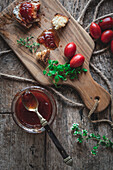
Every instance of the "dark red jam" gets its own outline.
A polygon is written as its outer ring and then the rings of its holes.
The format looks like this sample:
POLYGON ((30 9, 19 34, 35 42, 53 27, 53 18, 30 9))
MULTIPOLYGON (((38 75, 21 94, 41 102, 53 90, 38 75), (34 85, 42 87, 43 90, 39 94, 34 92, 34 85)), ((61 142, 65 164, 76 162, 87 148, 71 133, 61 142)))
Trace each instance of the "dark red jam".
POLYGON ((36 16, 34 16, 35 12, 36 9, 34 9, 35 7, 32 3, 28 2, 25 2, 21 4, 20 7, 20 14, 22 18, 23 22, 29 23, 33 22, 34 18, 35 20, 37 16, 38 18, 38 13, 40 9, 40 4, 36 5, 37 7, 36 16))
POLYGON ((51 29, 43 31, 43 33, 39 36, 37 40, 38 40, 39 43, 45 45, 45 47, 46 47, 53 50, 57 48, 59 46, 59 42, 60 40, 55 30, 51 29))
POLYGON ((20 7, 20 13, 23 20, 28 23, 33 21, 33 13, 34 7, 31 3, 27 2, 23 3, 22 3, 20 7))
MULTIPOLYGON (((22 102, 22 96, 20 96, 16 103, 15 110, 16 115, 21 124, 22 124, 28 128, 40 128, 41 126, 39 119, 36 113, 34 112, 29 111, 26 109, 25 108, 22 102)), ((48 121, 49 121, 52 115, 52 105, 50 100, 47 96, 47 95, 42 92, 38 90, 30 90, 28 91, 32 92, 37 99, 39 104, 38 109, 39 113, 48 121)), ((31 97, 27 96, 26 95, 26 100, 31 100, 30 107, 31 108, 35 106, 34 104, 34 100, 31 97)))

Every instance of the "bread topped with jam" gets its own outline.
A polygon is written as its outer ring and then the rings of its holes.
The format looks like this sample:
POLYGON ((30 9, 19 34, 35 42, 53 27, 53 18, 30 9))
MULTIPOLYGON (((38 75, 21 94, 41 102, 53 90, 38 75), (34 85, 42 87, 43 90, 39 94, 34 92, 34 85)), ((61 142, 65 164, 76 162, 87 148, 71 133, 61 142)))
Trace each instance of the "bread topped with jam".
POLYGON ((39 0, 27 0, 29 1, 24 1, 20 3, 14 8, 13 13, 14 18, 21 24, 27 28, 30 28, 34 22, 38 22, 39 21, 39 17, 40 5, 41 5, 39 0))

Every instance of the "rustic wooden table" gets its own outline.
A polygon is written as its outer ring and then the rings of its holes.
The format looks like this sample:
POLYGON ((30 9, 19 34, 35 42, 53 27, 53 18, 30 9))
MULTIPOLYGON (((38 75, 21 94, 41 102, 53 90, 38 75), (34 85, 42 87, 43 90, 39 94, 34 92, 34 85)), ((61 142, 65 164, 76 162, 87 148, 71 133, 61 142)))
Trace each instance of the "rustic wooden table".
MULTIPOLYGON (((72 136, 70 129, 73 123, 82 123, 84 127, 88 130, 93 132, 102 135, 106 134, 112 140, 112 131, 109 125, 104 123, 96 125, 91 124, 87 118, 88 112, 87 108, 82 112, 81 108, 74 107, 68 103, 64 102, 60 97, 54 94, 57 104, 58 109, 58 113, 56 117, 54 122, 51 127, 66 149, 67 151, 73 158, 74 163, 72 168, 67 166, 64 164, 60 155, 56 149, 48 136, 45 132, 43 134, 35 135, 26 133, 17 126, 12 119, 11 110, 11 106, 12 100, 15 94, 21 89, 27 86, 33 85, 32 83, 20 82, 13 80, 8 79, 0 78, 0 170, 53 170, 104 170, 113 170, 113 151, 100 147, 98 153, 95 157, 91 155, 90 151, 95 142, 85 143, 81 145, 77 144, 75 137, 72 136)), ((13 52, 0 56, 0 72, 18 76, 33 79, 22 63, 21 63, 13 52)), ((107 51, 99 55, 92 56, 91 60, 94 65, 102 71, 109 80, 113 87, 113 56, 108 49, 107 51)), ((64 7, 77 19, 83 9, 88 1, 89 0, 60 0, 64 7)), ((84 22, 83 27, 87 26, 91 22, 93 18, 95 8, 100 1, 101 0, 92 0, 84 18, 84 22)), ((59 90, 63 95, 72 100, 76 102, 82 102, 75 90, 71 88, 66 86, 62 86, 59 90)), ((112 12, 113 4, 113 0, 105 0, 99 9, 98 17, 112 12)), ((92 70, 91 71, 92 75, 97 82, 107 89, 107 88, 103 80, 92 70)), ((95 119, 104 118, 109 118, 110 112, 108 108, 107 110, 100 114, 94 116, 95 119)), ((13 1, 14 0, 0 0, 0 12, 13 1)), ((4 40, 0 36, 0 51, 10 49, 4 40)))

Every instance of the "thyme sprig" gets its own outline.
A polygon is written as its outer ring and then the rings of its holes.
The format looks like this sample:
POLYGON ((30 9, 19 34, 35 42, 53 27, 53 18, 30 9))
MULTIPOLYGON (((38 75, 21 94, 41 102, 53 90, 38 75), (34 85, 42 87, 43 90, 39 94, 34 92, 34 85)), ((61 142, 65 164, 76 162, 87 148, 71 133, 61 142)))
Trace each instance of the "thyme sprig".
POLYGON ((98 135, 100 134, 95 135, 94 133, 88 133, 88 131, 84 129, 82 129, 78 126, 80 125, 76 123, 77 124, 73 124, 71 129, 73 133, 74 136, 77 137, 78 137, 77 140, 78 143, 83 143, 81 142, 86 141, 88 142, 90 140, 94 140, 98 143, 92 148, 91 153, 92 155, 96 155, 98 151, 99 146, 101 145, 105 147, 106 148, 112 148, 113 150, 113 142, 104 135, 105 136, 98 135))
POLYGON ((58 83, 60 80, 66 81, 67 79, 68 78, 72 80, 76 78, 77 80, 78 78, 78 74, 80 74, 82 72, 87 72, 87 69, 81 67, 75 68, 71 68, 69 63, 66 63, 62 65, 63 64, 58 64, 60 63, 56 60, 48 60, 48 64, 49 64, 43 72, 43 74, 49 76, 56 87, 58 83))
POLYGON ((17 43, 21 45, 22 46, 26 46, 24 47, 28 48, 31 53, 36 53, 37 50, 40 46, 40 44, 36 42, 35 43, 32 39, 35 37, 31 36, 29 38, 28 36, 25 40, 25 38, 19 38, 21 39, 17 40, 17 43))

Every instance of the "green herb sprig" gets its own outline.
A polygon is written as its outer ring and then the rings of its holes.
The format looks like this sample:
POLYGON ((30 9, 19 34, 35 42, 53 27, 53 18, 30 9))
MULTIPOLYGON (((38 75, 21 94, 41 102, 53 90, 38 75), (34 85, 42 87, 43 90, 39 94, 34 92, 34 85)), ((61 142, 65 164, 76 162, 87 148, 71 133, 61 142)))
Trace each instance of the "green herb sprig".
POLYGON ((21 45, 22 46, 26 46, 24 47, 28 48, 31 53, 36 53, 37 50, 40 46, 40 44, 36 42, 32 42, 34 41, 32 39, 35 37, 31 36, 29 38, 28 36, 25 40, 25 38, 19 38, 21 39, 17 40, 17 43, 21 45))
POLYGON ((43 72, 43 74, 49 76, 56 87, 58 83, 60 80, 66 81, 68 77, 70 80, 71 78, 71 80, 75 78, 78 79, 78 74, 80 74, 83 70, 83 72, 87 72, 87 69, 79 67, 77 68, 71 68, 69 63, 65 63, 64 65, 60 64, 59 63, 57 60, 48 60, 48 62, 49 64, 43 72))
POLYGON ((100 136, 99 134, 95 135, 94 133, 88 133, 87 130, 83 129, 82 130, 79 126, 79 124, 75 123, 77 124, 73 124, 71 129, 73 133, 74 136, 77 137, 78 137, 77 140, 78 143, 82 143, 84 141, 88 142, 90 140, 95 140, 97 143, 93 148, 91 151, 92 156, 93 155, 96 155, 98 151, 99 146, 101 145, 105 147, 106 148, 112 148, 113 150, 113 142, 110 140, 104 135, 105 136, 100 136))

